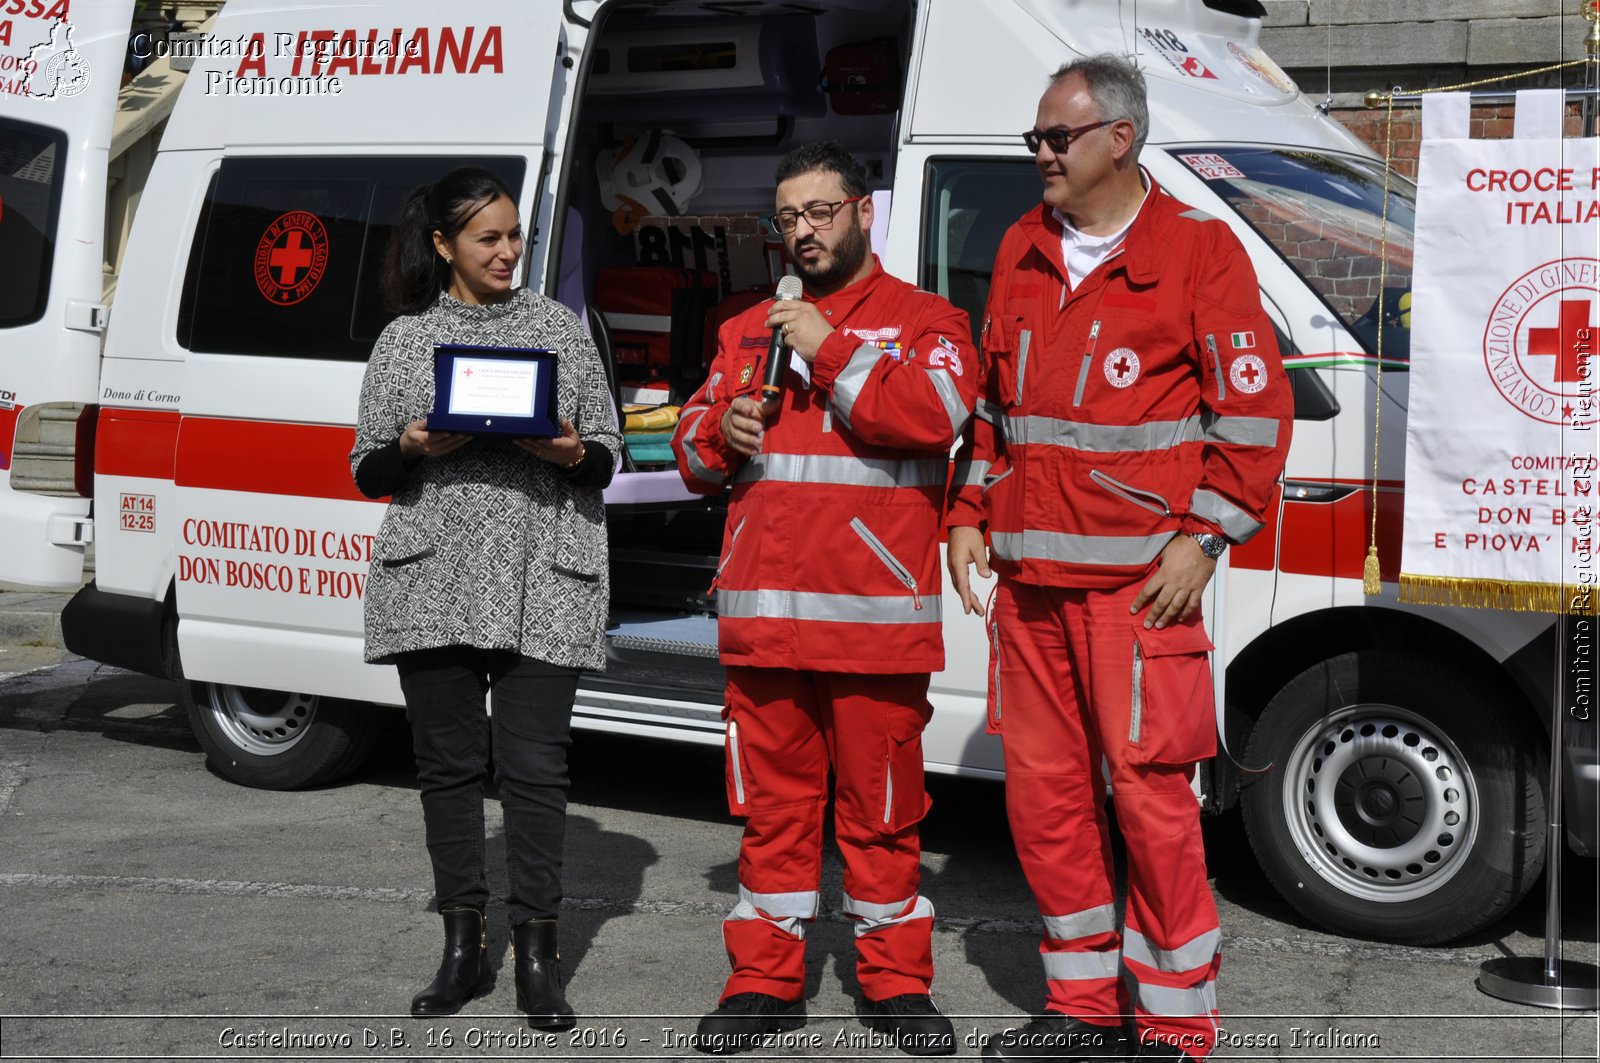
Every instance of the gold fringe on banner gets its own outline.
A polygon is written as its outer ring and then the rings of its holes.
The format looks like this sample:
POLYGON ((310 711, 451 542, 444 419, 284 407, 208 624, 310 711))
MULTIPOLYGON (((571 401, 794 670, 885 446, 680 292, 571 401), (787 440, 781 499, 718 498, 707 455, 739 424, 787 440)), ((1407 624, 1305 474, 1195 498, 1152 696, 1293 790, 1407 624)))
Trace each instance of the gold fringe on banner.
POLYGON ((1451 606, 1578 615, 1600 615, 1600 588, 1593 584, 1547 584, 1505 580, 1424 576, 1401 573, 1398 579, 1398 600, 1403 603, 1436 606, 1451 606))

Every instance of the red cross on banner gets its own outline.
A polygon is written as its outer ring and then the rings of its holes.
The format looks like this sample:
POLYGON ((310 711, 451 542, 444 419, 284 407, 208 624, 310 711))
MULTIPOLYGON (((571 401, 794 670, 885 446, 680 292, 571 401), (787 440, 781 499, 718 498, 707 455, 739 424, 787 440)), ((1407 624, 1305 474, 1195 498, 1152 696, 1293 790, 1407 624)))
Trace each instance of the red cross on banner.
POLYGON ((1554 379, 1556 383, 1572 383, 1584 379, 1586 371, 1582 363, 1588 359, 1593 350, 1593 335, 1596 327, 1590 324, 1590 302, 1586 300, 1564 300, 1560 302, 1558 327, 1552 328, 1530 328, 1528 332, 1527 351, 1529 355, 1556 357, 1554 379))

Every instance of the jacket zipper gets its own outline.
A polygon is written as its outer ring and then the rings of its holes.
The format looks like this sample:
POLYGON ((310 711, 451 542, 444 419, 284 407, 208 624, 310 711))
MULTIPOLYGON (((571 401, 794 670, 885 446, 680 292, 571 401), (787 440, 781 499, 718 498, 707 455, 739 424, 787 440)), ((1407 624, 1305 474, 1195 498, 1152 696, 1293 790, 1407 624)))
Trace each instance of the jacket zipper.
POLYGON ((1133 648, 1132 683, 1129 740, 1130 744, 1136 744, 1140 741, 1142 726, 1142 676, 1144 664, 1141 649, 1136 639, 1133 648))
POLYGON ((742 806, 745 802, 745 795, 740 754, 737 721, 730 721, 728 725, 730 760, 734 781, 736 801, 742 806))
POLYGON ((1214 372, 1217 380, 1218 398, 1219 402, 1226 400, 1226 396, 1223 373, 1220 356, 1214 334, 1208 333, 1205 337, 1206 344, 1214 364, 1214 372))
POLYGON ((1088 345, 1083 357, 1074 395, 1073 403, 1075 407, 1082 405, 1090 367, 1097 345, 1098 336, 1101 328, 1101 321, 1097 319, 1093 321, 1088 340, 1088 345))
POLYGON ((911 573, 867 527, 860 518, 853 518, 850 526, 877 555, 883 564, 910 590, 915 610, 922 610, 922 605, 916 580, 911 573))
POLYGON ((1163 497, 1155 493, 1132 487, 1113 478, 1096 469, 1090 471, 1090 478, 1108 492, 1140 507, 1165 517, 1173 516, 1170 506, 1163 497))
POLYGON ((891 752, 886 758, 886 793, 883 820, 886 827, 891 821, 894 797, 893 768, 893 757, 891 752))
POLYGON ((1021 330, 1019 334, 1018 347, 1018 369, 1015 389, 1014 406, 1021 406, 1024 392, 1024 381, 1028 355, 1031 344, 1031 330, 1021 330))
POLYGON ((713 592, 717 589, 722 574, 733 555, 739 537, 749 517, 747 517, 741 519, 732 532, 728 548, 717 568, 707 593, 713 592))

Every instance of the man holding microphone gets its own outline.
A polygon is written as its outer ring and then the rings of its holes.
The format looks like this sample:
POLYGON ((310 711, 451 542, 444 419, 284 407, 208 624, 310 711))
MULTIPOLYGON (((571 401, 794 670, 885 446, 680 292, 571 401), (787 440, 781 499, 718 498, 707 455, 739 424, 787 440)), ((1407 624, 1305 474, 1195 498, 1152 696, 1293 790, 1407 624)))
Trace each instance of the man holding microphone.
POLYGON ((862 167, 841 146, 827 141, 798 148, 779 165, 773 227, 781 235, 804 293, 752 308, 723 325, 707 383, 684 408, 674 442, 681 474, 691 490, 711 495, 732 486, 716 584, 721 659, 727 670, 726 779, 730 809, 747 818, 739 858, 739 901, 723 925, 732 970, 716 1009, 701 1020, 695 1046, 711 1053, 757 1048, 762 1035, 804 1025, 804 931, 818 912, 823 822, 830 769, 835 777, 835 831, 844 861, 842 910, 854 919, 863 1020, 913 1055, 954 1052, 953 1029, 930 999, 932 905, 920 895, 919 823, 927 811, 920 736, 931 714, 928 676, 943 666, 938 542, 949 453, 971 414, 976 395, 968 318, 951 304, 885 274, 868 244, 874 214, 862 167), (769 349, 783 361, 768 377, 769 349))

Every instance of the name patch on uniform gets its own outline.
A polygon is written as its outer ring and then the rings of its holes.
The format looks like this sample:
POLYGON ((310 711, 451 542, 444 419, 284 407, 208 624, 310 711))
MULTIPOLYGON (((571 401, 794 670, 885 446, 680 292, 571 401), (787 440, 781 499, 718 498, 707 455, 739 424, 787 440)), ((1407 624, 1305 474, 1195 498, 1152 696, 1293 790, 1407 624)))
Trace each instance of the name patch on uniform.
POLYGON ((740 348, 759 348, 767 346, 770 341, 770 337, 766 336, 741 336, 739 344, 740 348))
POLYGON ((1130 348, 1122 347, 1111 351, 1105 358, 1103 364, 1104 375, 1109 383, 1116 388, 1125 388, 1132 385, 1140 374, 1140 361, 1138 355, 1130 348))
POLYGON ((897 341, 902 333, 901 327, 865 328, 846 326, 842 332, 847 336, 855 336, 866 342, 887 341, 897 341))
POLYGON ((1267 371, 1264 361, 1256 355, 1243 355, 1233 361, 1229 371, 1230 382, 1237 391, 1244 394, 1254 394, 1264 389, 1267 384, 1267 371))

